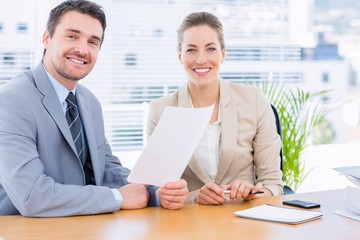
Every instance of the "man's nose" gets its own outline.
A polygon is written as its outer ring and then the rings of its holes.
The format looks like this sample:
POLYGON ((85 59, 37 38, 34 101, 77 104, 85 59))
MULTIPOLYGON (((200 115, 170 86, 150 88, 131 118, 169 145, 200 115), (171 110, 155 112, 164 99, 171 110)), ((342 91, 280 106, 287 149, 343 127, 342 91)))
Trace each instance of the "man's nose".
POLYGON ((79 39, 76 43, 75 47, 75 51, 80 55, 86 55, 88 51, 88 42, 84 40, 79 39))

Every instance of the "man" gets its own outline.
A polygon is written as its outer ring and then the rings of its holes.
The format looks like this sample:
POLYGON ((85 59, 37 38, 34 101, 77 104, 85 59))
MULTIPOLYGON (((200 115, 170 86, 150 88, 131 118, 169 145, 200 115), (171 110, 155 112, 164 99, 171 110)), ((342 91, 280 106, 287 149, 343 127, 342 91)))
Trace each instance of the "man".
POLYGON ((182 180, 170 183, 161 188, 147 187, 141 184, 128 183, 126 179, 129 172, 112 153, 104 134, 104 126, 101 107, 96 97, 87 88, 77 83, 92 70, 102 43, 106 26, 105 14, 100 6, 88 1, 76 1, 70 0, 60 4, 51 11, 43 38, 44 52, 43 60, 36 68, 14 78, 0 89, 0 215, 8 215, 21 214, 25 216, 47 217, 96 214, 115 211, 119 209, 135 209, 158 205, 171 209, 178 209, 183 207, 188 191, 186 182, 182 180))

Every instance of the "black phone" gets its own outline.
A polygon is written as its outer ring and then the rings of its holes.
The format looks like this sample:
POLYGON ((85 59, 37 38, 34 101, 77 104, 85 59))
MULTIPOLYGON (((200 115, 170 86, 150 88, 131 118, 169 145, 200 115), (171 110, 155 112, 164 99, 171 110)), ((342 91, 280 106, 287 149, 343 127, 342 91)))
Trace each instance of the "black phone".
POLYGON ((297 207, 305 208, 307 209, 312 208, 316 208, 320 207, 320 204, 318 203, 310 202, 299 200, 289 200, 287 201, 283 201, 283 204, 297 207))

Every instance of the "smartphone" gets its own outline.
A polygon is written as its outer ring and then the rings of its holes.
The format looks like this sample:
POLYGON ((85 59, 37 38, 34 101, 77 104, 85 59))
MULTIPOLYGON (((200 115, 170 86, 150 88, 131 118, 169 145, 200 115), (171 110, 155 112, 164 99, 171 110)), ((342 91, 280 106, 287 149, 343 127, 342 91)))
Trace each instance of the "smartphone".
POLYGON ((318 203, 310 202, 299 200, 289 200, 287 201, 283 201, 283 204, 297 207, 305 208, 307 209, 312 208, 316 208, 320 207, 320 204, 318 203))

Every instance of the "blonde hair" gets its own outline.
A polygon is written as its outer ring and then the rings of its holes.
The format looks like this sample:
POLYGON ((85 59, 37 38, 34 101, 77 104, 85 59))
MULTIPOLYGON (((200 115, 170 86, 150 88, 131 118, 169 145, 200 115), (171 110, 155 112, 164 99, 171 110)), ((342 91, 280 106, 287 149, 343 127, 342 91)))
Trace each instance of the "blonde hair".
POLYGON ((177 30, 177 39, 178 43, 177 47, 180 52, 181 50, 181 45, 183 38, 183 36, 184 32, 190 28, 195 26, 206 25, 213 29, 217 32, 219 42, 222 50, 226 49, 225 48, 223 29, 222 23, 220 21, 216 16, 210 13, 206 12, 193 12, 186 16, 185 18, 177 30))

